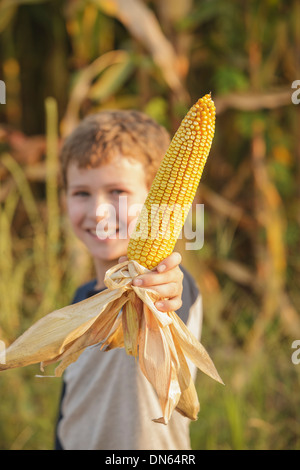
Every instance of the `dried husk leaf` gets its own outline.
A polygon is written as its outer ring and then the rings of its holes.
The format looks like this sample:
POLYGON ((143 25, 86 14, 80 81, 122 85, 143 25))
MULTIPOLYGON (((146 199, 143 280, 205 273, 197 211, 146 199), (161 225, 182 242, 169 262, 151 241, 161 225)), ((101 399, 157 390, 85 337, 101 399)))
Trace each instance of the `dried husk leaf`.
POLYGON ((118 347, 125 347, 127 353, 138 356, 141 370, 156 390, 162 411, 162 417, 153 420, 167 425, 174 409, 190 419, 196 419, 199 408, 198 398, 185 356, 192 360, 197 367, 214 379, 222 383, 213 363, 205 349, 192 334, 175 312, 162 313, 154 305, 159 296, 156 292, 146 288, 132 286, 132 278, 149 271, 134 261, 126 261, 115 266, 107 272, 105 278, 106 290, 76 304, 54 311, 38 321, 13 343, 6 351, 6 364, 0 364, 0 371, 41 362, 42 371, 44 366, 60 361, 55 370, 55 376, 60 376, 68 365, 77 360, 85 348, 100 343, 105 351, 118 347))
POLYGON ((166 326, 172 323, 172 321, 166 313, 161 312, 155 307, 154 302, 156 302, 159 298, 158 293, 148 288, 144 288, 133 286, 132 287, 132 288, 145 305, 147 305, 161 326, 166 326))
POLYGON ((124 305, 122 315, 122 323, 123 335, 124 347, 127 354, 132 355, 136 358, 138 351, 138 343, 139 327, 140 319, 136 308, 134 302, 134 297, 132 296, 128 302, 124 305))
POLYGON ((169 387, 168 392, 168 398, 165 404, 164 408, 162 408, 163 416, 157 419, 152 419, 153 422, 159 423, 167 425, 170 419, 173 412, 177 407, 181 395, 181 391, 179 386, 177 374, 175 368, 174 363, 171 362, 171 375, 169 387))
POLYGON ((184 323, 178 316, 175 312, 168 312, 168 315, 172 318, 173 322, 170 327, 173 335, 177 338, 179 344, 182 349, 183 353, 203 372, 218 382, 224 384, 216 369, 211 359, 206 350, 202 345, 189 330, 184 323))
POLYGON ((166 424, 169 420, 173 410, 176 406, 180 397, 180 391, 174 367, 172 366, 170 353, 167 341, 165 337, 163 329, 148 307, 144 304, 144 313, 141 324, 139 340, 139 362, 141 369, 145 376, 153 386, 157 393, 163 414, 163 417, 155 421, 166 424))
POLYGON ((11 344, 6 351, 6 359, 5 364, 0 364, 0 370, 5 370, 18 367, 22 367, 39 362, 46 363, 57 360, 64 352, 94 324, 99 316, 106 308, 110 309, 110 304, 115 300, 122 296, 122 291, 118 290, 106 290, 88 299, 52 312, 39 320, 21 335, 16 341, 11 344))
MULTIPOLYGON (((92 325, 82 336, 75 340, 71 346, 59 357, 55 358, 52 362, 61 361, 60 365, 55 369, 55 376, 60 376, 69 364, 77 360, 80 354, 88 347, 104 341, 112 329, 119 314, 120 310, 126 301, 126 296, 124 295, 110 303, 92 325)), ((43 364, 47 366, 47 363, 43 364)))
POLYGON ((122 324, 122 316, 119 316, 116 321, 112 332, 103 343, 100 348, 104 350, 104 351, 108 351, 115 348, 120 348, 124 347, 123 329, 122 324))
POLYGON ((197 420, 198 414, 200 410, 200 405, 198 399, 197 393, 188 365, 180 346, 176 338, 172 335, 173 340, 176 350, 179 366, 177 371, 178 377, 178 382, 180 387, 181 393, 180 399, 175 410, 191 420, 197 420))
POLYGON ((169 326, 168 328, 164 328, 164 332, 168 343, 171 355, 171 360, 176 372, 178 384, 180 388, 180 398, 175 409, 184 416, 196 421, 200 407, 196 390, 188 365, 177 339, 173 335, 169 326))

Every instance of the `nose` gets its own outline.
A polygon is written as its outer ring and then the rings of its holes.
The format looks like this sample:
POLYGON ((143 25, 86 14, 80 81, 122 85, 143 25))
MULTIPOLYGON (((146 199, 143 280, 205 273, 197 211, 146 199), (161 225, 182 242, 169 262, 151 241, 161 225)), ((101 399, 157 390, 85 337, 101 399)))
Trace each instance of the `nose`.
POLYGON ((114 207, 111 203, 105 202, 101 202, 96 208, 96 218, 97 222, 104 220, 110 221, 115 220, 116 216, 116 212, 114 207))
POLYGON ((98 206, 96 212, 96 219, 97 221, 96 232, 99 239, 110 237, 112 233, 115 233, 117 225, 116 212, 114 205, 108 202, 101 202, 98 206))
POLYGON ((105 222, 109 224, 116 224, 116 217, 117 215, 115 206, 113 205, 109 199, 109 198, 104 195, 100 195, 96 197, 95 196, 93 211, 95 218, 95 219, 97 223, 101 222, 105 222))
POLYGON ((96 195, 92 197, 91 197, 89 201, 88 207, 86 209, 86 216, 93 220, 97 222, 101 221, 104 218, 108 216, 109 210, 109 204, 107 200, 104 195, 96 195))

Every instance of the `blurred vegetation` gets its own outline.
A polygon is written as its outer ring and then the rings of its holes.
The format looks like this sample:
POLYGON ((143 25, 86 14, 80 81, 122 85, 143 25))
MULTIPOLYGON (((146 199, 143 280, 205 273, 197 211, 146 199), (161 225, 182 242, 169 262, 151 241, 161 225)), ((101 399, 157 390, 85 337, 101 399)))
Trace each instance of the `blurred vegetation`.
MULTIPOLYGON (((291 83, 300 77, 300 4, 295 0, 256 0, 227 2, 220 0, 126 0, 1 0, 0 5, 0 79, 6 83, 6 104, 0 104, 0 224, 0 337, 7 345, 40 317, 69 303, 76 287, 93 276, 90 260, 71 232, 64 214, 63 195, 59 187, 58 154, 61 141, 85 114, 106 108, 137 108, 151 115, 173 133, 190 105, 211 90, 218 112, 215 141, 196 200, 205 204, 205 237, 203 249, 196 251, 184 251, 185 239, 179 241, 178 249, 182 250, 185 265, 193 274, 203 294, 204 310, 203 343, 211 354, 226 385, 221 387, 199 373, 197 385, 202 406, 198 421, 191 425, 192 449, 300 449, 300 366, 292 363, 292 342, 300 337, 299 305, 300 247, 300 144, 299 139, 300 107, 291 103, 291 83)), ((34 378, 40 372, 36 366, 3 373, 0 378, 0 449, 52 449, 60 386, 60 379, 34 378)))

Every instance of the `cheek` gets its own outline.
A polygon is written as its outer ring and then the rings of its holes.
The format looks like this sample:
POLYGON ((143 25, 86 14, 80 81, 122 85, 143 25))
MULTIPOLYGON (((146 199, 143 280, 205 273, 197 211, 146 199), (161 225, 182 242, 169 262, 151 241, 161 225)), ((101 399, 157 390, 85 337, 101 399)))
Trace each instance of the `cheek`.
POLYGON ((80 224, 83 219, 84 215, 84 211, 81 205, 71 200, 72 201, 67 201, 67 211, 69 219, 73 227, 75 228, 80 224))
POLYGON ((147 193, 144 193, 140 194, 134 198, 129 198, 127 211, 123 211, 120 215, 120 218, 125 225, 126 223, 128 234, 130 236, 135 227, 138 217, 139 216, 144 204, 144 200, 146 199, 147 193))

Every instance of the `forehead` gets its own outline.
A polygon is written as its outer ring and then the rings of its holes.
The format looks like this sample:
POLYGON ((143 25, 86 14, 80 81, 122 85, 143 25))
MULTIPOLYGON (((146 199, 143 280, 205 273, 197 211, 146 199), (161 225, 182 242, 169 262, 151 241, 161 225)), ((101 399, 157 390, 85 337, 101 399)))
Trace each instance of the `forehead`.
POLYGON ((116 157, 114 159, 95 168, 80 168, 76 163, 71 162, 67 170, 67 183, 68 187, 81 185, 94 186, 96 187, 123 184, 134 186, 146 186, 146 175, 142 163, 136 160, 126 158, 116 157))

